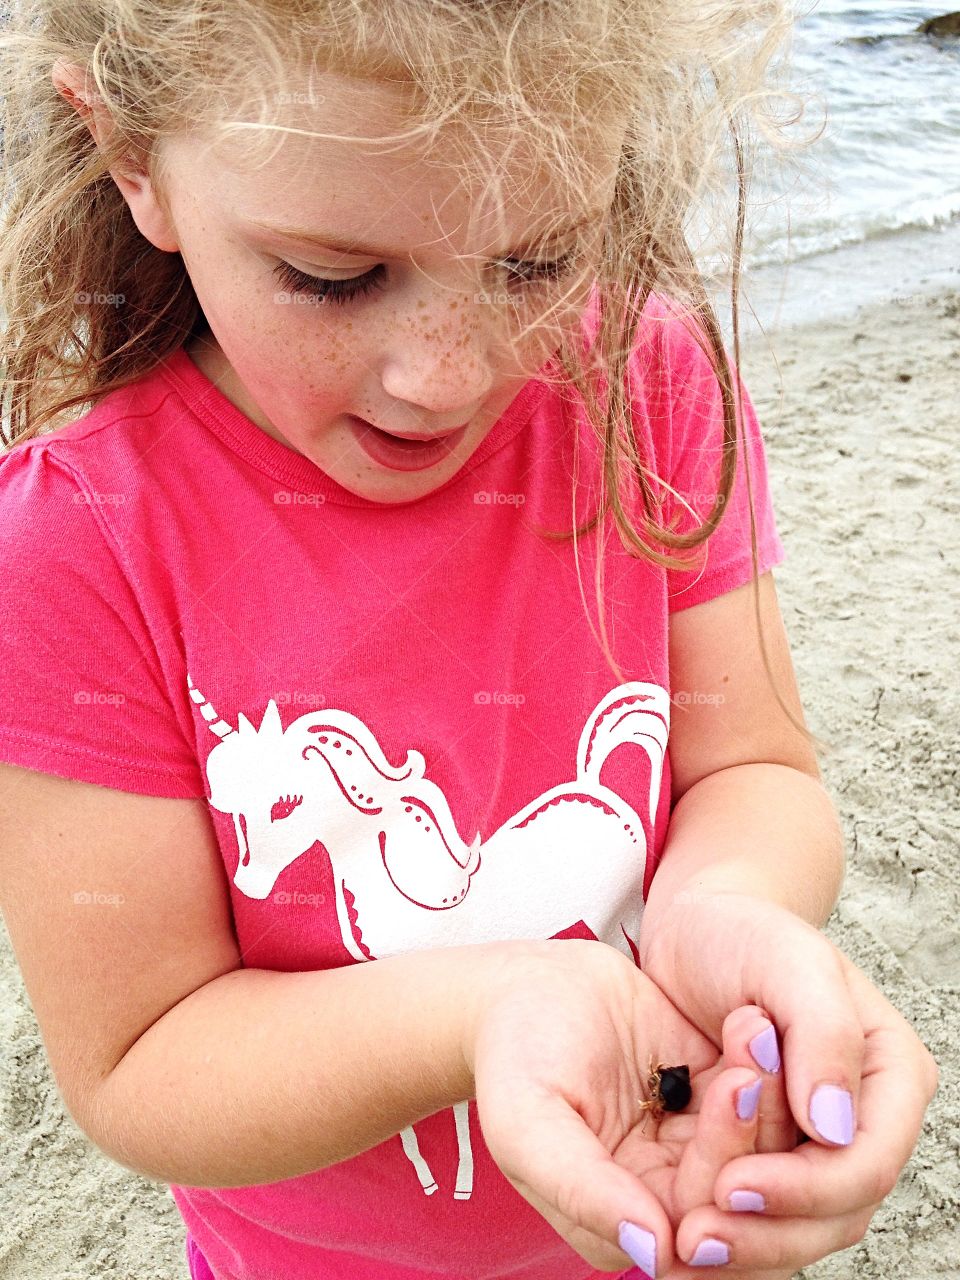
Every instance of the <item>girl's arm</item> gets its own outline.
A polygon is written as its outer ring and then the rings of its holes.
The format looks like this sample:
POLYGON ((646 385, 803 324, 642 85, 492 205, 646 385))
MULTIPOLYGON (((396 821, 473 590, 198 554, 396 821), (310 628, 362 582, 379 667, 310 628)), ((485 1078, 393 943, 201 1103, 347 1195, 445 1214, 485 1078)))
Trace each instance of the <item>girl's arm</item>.
MULTIPOLYGON (((642 966, 654 976, 669 962, 670 994, 681 1008, 696 1007, 695 1023, 717 1043, 722 1019, 739 1004, 761 1001, 729 999, 741 977, 721 956, 706 982, 700 941, 680 920, 691 920, 690 908, 699 904, 718 912, 722 894, 737 893, 778 905, 818 929, 826 922, 838 897, 844 874, 843 836, 836 810, 821 782, 816 755, 810 743, 788 719, 771 685, 759 644, 753 585, 748 583, 706 602, 670 615, 669 656, 672 707, 669 740, 672 812, 661 860, 649 888, 638 943, 642 966)), ((768 660, 781 698, 801 724, 804 716, 772 571, 758 579, 759 614, 768 660)))
POLYGON ((464 1050, 473 1009, 508 961, 520 962, 529 944, 519 941, 423 950, 321 971, 288 972, 242 968, 220 976, 175 1005, 140 1037, 100 1087, 84 1127, 97 1146, 118 1163, 161 1181, 193 1186, 238 1187, 279 1181, 317 1171, 366 1151, 419 1120, 474 1095, 464 1050))
MULTIPOLYGON (((287 972, 245 967, 236 944, 223 862, 206 802, 142 795, 0 763, 0 906, 59 1090, 76 1124, 112 1159, 149 1177, 184 1185, 232 1187, 279 1181, 329 1166, 372 1147, 419 1119, 473 1095, 465 1058, 474 1008, 489 992, 506 959, 519 963, 530 949, 562 952, 571 942, 502 941, 422 951, 321 971, 287 972)), ((602 961, 611 948, 580 940, 577 955, 593 949, 602 961)))

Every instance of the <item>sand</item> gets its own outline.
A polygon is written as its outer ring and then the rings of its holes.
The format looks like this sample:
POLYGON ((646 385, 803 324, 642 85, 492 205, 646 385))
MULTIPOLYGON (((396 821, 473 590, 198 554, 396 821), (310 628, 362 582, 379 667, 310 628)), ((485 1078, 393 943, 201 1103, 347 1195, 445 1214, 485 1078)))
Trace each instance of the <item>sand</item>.
MULTIPOLYGON (((849 869, 841 897, 826 931, 905 1014, 941 1065, 941 1082, 913 1156, 860 1244, 803 1269, 803 1280, 960 1277, 960 1111, 956 1070, 960 1041, 960 941, 960 807, 958 803, 960 599, 956 568, 960 539, 960 463, 957 446, 960 411, 960 292, 875 303, 853 315, 750 340, 743 354, 743 371, 764 425, 778 522, 789 557, 775 574, 810 728, 833 749, 820 763, 848 837, 849 869)), ((4 1189, 0 1229, 0 1280, 187 1280, 183 1224, 165 1187, 128 1172, 102 1155, 64 1114, 4 928, 0 930, 0 1184, 4 1189)))
POLYGON ((741 361, 768 442, 774 502, 788 559, 774 572, 809 726, 833 748, 820 767, 843 821, 848 853, 847 879, 825 932, 871 979, 912 1025, 940 1065, 941 1081, 912 1158, 860 1244, 802 1270, 804 1280, 960 1277, 960 1096, 956 1076, 960 1037, 960 808, 958 804, 960 596, 956 567, 960 529, 960 462, 957 449, 960 420, 960 293, 954 291, 868 306, 848 320, 787 330, 748 343, 741 361))

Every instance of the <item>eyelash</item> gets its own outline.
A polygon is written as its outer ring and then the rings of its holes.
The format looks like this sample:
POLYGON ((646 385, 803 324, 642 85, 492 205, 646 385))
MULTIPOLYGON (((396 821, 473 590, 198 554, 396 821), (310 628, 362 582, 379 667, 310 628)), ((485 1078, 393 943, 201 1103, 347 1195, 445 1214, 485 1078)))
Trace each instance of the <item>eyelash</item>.
MULTIPOLYGON (((296 268, 286 262, 280 262, 274 271, 283 287, 292 292, 309 294, 318 301, 330 300, 339 304, 354 300, 384 286, 385 266, 379 264, 361 276, 342 280, 315 277, 296 268)), ((577 251, 573 250, 554 260, 528 261, 508 259, 502 260, 501 265, 514 264, 507 268, 517 273, 527 273, 520 283, 531 284, 558 279, 571 270, 577 257, 577 251)))

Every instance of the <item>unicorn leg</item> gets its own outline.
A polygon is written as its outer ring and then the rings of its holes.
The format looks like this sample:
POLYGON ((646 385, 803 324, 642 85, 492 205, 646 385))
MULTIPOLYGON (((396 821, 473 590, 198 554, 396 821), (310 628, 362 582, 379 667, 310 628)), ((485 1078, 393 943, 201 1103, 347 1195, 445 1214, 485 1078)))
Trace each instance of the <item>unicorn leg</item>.
POLYGON ((400 1132, 400 1136, 405 1154, 414 1166, 421 1185, 427 1196, 438 1190, 438 1185, 420 1152, 418 1143, 412 1126, 408 1126, 400 1132))
POLYGON ((454 1195, 454 1199, 469 1199, 472 1195, 474 1176, 474 1166, 469 1127, 469 1102, 465 1100, 455 1104, 453 1108, 458 1142, 458 1168, 454 1195))

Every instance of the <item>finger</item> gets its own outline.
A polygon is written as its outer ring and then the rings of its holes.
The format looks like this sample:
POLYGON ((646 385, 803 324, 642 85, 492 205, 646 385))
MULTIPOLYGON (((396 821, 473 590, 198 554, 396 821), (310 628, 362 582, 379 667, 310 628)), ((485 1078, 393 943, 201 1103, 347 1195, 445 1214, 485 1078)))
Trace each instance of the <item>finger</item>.
POLYGON ((723 1207, 749 1206, 753 1198, 731 1197, 734 1190, 748 1190, 763 1197, 763 1212, 773 1216, 826 1218, 882 1201, 891 1193, 916 1144, 923 1121, 924 1094, 911 1086, 910 1070, 917 1065, 889 1040, 874 1036, 869 1040, 860 1092, 860 1124, 853 1146, 828 1149, 810 1141, 789 1155, 746 1156, 724 1167, 717 1180, 716 1203, 723 1207))
POLYGON ((811 1141, 789 1154, 744 1156, 725 1167, 717 1181, 715 1203, 727 1207, 731 1191, 745 1188, 763 1194, 766 1214, 826 1218, 835 1214, 849 1213, 878 1202, 890 1194, 915 1147, 922 1125, 924 1112, 936 1083, 929 1070, 929 1053, 915 1035, 913 1028, 853 964, 848 978, 860 1019, 867 1027, 859 1105, 859 1124, 855 1141, 850 1147, 828 1148, 811 1141))
POLYGON ((856 1211, 826 1219, 786 1218, 771 1219, 751 1214, 724 1214, 714 1206, 703 1206, 690 1212, 677 1229, 676 1252, 679 1261, 688 1265, 678 1267, 673 1275, 692 1278, 703 1273, 698 1269, 704 1266, 727 1266, 735 1275, 737 1269, 789 1268, 790 1274, 833 1253, 850 1247, 863 1239, 878 1204, 856 1211))
POLYGON ((723 1062, 725 1066, 742 1066, 760 1070, 762 1083, 759 1101, 755 1148, 757 1153, 792 1151, 797 1145, 799 1136, 795 1120, 790 1110, 780 1056, 776 1030, 765 1011, 756 1005, 744 1005, 732 1011, 725 1020, 722 1028, 723 1046, 723 1062))
POLYGON ((837 949, 818 930, 799 921, 800 927, 778 958, 777 970, 764 976, 759 1002, 782 1033, 783 1069, 790 1108, 798 1126, 817 1143, 834 1148, 851 1144, 857 1130, 859 1093, 864 1049, 864 1033, 837 949))
MULTIPOLYGON (((496 1126, 496 1160, 505 1176, 571 1247, 596 1269, 620 1272, 635 1264, 644 1268, 651 1277, 673 1259, 672 1227, 659 1200, 633 1173, 618 1164, 590 1128, 564 1098, 552 1091, 530 1088, 514 1099, 517 1114, 523 1114, 523 1125, 496 1126)), ((480 1126, 487 1132, 482 1113, 480 1126)))
POLYGON ((715 1185, 719 1174, 731 1159, 753 1152, 761 1078, 757 1072, 742 1066, 723 1071, 712 1080, 699 1103, 694 1134, 684 1147, 676 1173, 673 1202, 677 1221, 693 1207, 713 1203, 715 1185))

